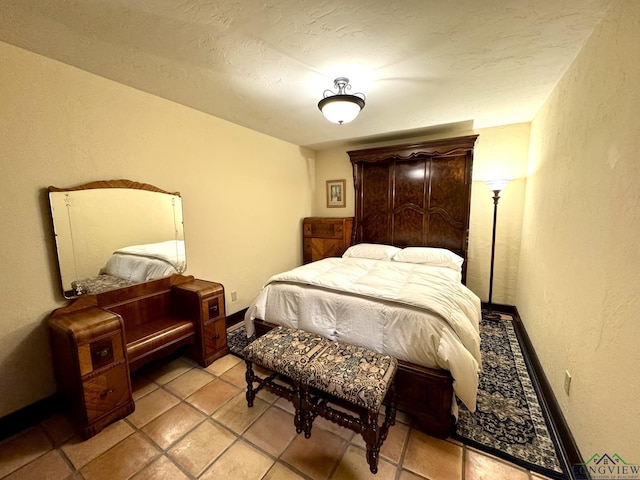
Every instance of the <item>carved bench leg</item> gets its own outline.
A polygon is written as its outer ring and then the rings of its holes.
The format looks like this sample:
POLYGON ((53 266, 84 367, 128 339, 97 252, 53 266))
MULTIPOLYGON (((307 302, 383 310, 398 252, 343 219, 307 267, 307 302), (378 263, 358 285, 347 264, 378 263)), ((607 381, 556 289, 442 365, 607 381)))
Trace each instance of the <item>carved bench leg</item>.
POLYGON ((246 359, 245 362, 247 367, 245 375, 247 386, 246 398, 248 407, 252 407, 255 398, 255 394, 253 386, 253 382, 255 377, 252 367, 252 362, 246 359))
POLYGON ((389 391, 387 395, 387 402, 385 406, 385 416, 382 427, 381 426, 380 431, 379 446, 386 440, 389 428, 391 426, 395 425, 397 402, 395 384, 395 378, 391 383, 389 391))
POLYGON ((300 433, 305 429, 304 420, 304 414, 302 396, 302 386, 300 381, 295 381, 293 386, 294 388, 294 396, 292 400, 293 405, 295 409, 294 419, 294 423, 296 428, 296 433, 300 433))
POLYGON ((305 438, 310 438, 311 434, 312 425, 314 417, 313 415, 312 408, 310 390, 307 385, 301 384, 301 407, 303 414, 303 430, 305 434, 305 438))
POLYGON ((381 444, 379 434, 380 434, 378 424, 378 412, 372 411, 368 411, 365 420, 362 435, 365 441, 367 450, 366 454, 368 463, 370 467, 370 471, 374 474, 377 473, 380 445, 381 444))

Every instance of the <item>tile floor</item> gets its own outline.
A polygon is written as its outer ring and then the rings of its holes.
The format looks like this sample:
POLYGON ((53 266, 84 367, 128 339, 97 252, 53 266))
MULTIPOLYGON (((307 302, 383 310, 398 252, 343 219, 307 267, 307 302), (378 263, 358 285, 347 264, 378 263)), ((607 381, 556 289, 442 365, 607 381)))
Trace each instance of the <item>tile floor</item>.
POLYGON ((135 374, 132 379, 136 410, 125 419, 118 421, 87 441, 80 440, 65 415, 57 415, 0 443, 0 479, 10 480, 25 479, 110 479, 160 480, 203 479, 277 480, 282 479, 333 480, 375 478, 381 480, 538 480, 542 477, 463 445, 455 440, 438 440, 411 428, 401 413, 383 446, 377 476, 369 473, 362 437, 321 418, 316 418, 310 440, 295 433, 291 404, 267 392, 260 392, 253 408, 248 408, 245 400, 244 362, 229 354, 204 370, 185 358, 176 358, 152 365, 135 374))

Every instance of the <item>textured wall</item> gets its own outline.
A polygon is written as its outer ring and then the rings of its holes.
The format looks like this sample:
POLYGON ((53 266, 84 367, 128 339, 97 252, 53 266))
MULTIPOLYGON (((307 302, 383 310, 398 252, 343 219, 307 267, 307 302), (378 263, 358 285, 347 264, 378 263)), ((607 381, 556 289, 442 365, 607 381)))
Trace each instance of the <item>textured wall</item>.
POLYGON ((179 191, 183 197, 188 273, 225 284, 229 314, 248 306, 268 276, 301 263, 301 218, 310 215, 315 178, 313 152, 210 116, 0 42, 0 172, 2 248, 0 252, 0 393, 0 417, 54 392, 45 319, 53 308, 63 306, 45 188, 50 185, 71 186, 94 180, 123 178, 153 184, 169 191, 179 191), (230 290, 238 291, 238 301, 231 303, 230 290))
POLYGON ((640 250, 637 245, 640 232, 640 135, 640 115, 640 65, 637 48, 640 43, 640 3, 635 0, 619 0, 561 80, 532 124, 529 177, 527 183, 517 299, 518 308, 583 456, 588 459, 595 453, 617 453, 629 463, 640 464, 638 436, 640 429, 640 328, 638 320, 640 273, 640 250), (573 376, 570 397, 564 393, 563 383, 565 369, 573 376))

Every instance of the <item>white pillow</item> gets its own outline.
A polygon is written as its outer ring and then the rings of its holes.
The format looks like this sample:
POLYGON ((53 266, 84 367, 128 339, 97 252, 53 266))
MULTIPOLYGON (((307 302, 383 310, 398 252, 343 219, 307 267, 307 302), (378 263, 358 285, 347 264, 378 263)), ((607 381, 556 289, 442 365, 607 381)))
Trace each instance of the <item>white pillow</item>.
POLYGON ((423 264, 450 268, 456 271, 461 271, 464 259, 456 254, 444 248, 424 247, 406 247, 392 257, 393 261, 409 263, 423 264))
POLYGON ((400 248, 389 245, 377 244, 362 243, 351 246, 347 249, 342 256, 345 258, 362 258, 378 260, 385 260, 389 261, 396 254, 402 250, 400 248))

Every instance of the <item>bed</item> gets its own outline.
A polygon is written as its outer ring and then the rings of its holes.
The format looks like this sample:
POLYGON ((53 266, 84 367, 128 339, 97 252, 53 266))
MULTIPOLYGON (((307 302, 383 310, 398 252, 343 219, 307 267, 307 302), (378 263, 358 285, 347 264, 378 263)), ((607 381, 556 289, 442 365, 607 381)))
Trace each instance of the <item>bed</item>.
POLYGON ((96 276, 72 282, 72 287, 76 296, 101 293, 110 290, 169 276, 175 274, 180 274, 185 271, 186 265, 184 241, 180 240, 172 240, 161 242, 128 246, 115 250, 96 276))
MULTIPOLYGON (((393 261, 397 251, 385 259, 360 258, 326 259, 274 277, 248 310, 245 319, 249 331, 255 327, 258 336, 283 321, 333 338, 342 337, 349 331, 352 341, 380 348, 393 347, 400 360, 397 381, 399 408, 409 414, 417 427, 434 436, 445 437, 452 432, 455 421, 455 392, 473 410, 475 406, 474 382, 476 389, 479 358, 477 328, 480 301, 465 288, 473 151, 477 135, 435 141, 348 152, 354 169, 355 210, 353 246, 398 247, 428 247, 447 250, 462 260, 457 278, 444 280, 445 274, 433 271, 409 282, 410 290, 420 291, 420 286, 439 282, 448 285, 440 295, 445 305, 451 303, 453 295, 467 297, 455 312, 466 310, 468 325, 463 335, 475 336, 467 331, 476 329, 475 339, 467 338, 461 342, 468 353, 462 353, 457 343, 462 332, 451 325, 455 321, 442 305, 415 305, 406 299, 406 288, 388 286, 401 300, 370 291, 362 295, 371 282, 352 273, 345 273, 358 278, 354 285, 360 291, 348 293, 337 285, 341 280, 322 278, 328 267, 345 268, 345 264, 357 264, 356 269, 363 270, 365 262, 372 265, 374 277, 386 279, 395 275, 397 270, 434 270, 433 266, 411 266, 412 262, 393 261), (376 318, 373 305, 381 306, 394 324, 415 322, 418 309, 422 317, 427 310, 429 322, 416 330, 388 329, 382 333, 374 327, 378 323, 356 315, 357 310, 366 312, 365 317, 376 318), (431 345, 430 359, 414 358, 401 350, 411 343, 427 348, 431 345), (347 322, 337 324, 330 315, 337 312, 339 317, 347 322), (346 306, 346 299, 350 300, 359 295, 355 305, 346 306), (260 304, 265 295, 279 299, 260 304), (455 357, 465 357, 459 365, 451 360, 455 357), (320 276, 319 283, 311 283, 310 277, 320 276), (306 317, 316 317, 320 321, 315 325, 306 317), (280 306, 272 312, 269 307, 270 302, 280 306), (317 303, 307 303, 308 297, 317 303), (390 310, 392 303, 400 305, 390 310)), ((385 281, 379 286, 385 292, 385 281)))

